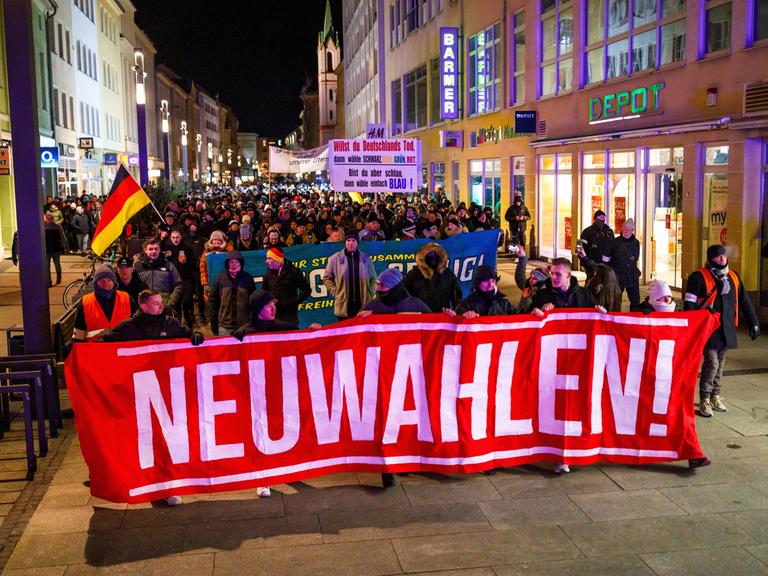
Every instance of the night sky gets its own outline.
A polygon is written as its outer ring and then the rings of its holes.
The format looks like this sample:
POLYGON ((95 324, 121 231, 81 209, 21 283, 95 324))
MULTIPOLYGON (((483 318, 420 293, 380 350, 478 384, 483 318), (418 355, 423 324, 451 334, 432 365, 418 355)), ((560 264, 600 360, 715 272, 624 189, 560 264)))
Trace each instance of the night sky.
MULTIPOLYGON (((307 75, 317 75, 316 52, 317 38, 323 24, 325 0, 220 0, 216 2, 193 0, 132 0, 137 9, 135 22, 152 40, 158 52, 157 59, 179 74, 191 78, 213 95, 218 92, 222 102, 232 106, 240 122, 240 131, 275 137, 284 136, 296 127, 301 106, 299 94, 307 75)), ((335 28, 342 36, 341 0, 331 0, 335 28)))

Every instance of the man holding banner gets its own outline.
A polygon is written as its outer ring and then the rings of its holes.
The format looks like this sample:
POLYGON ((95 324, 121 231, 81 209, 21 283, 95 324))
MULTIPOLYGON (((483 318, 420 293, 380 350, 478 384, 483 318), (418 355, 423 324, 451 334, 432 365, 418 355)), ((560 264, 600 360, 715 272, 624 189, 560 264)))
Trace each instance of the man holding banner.
POLYGON ((354 317, 375 294, 376 271, 369 256, 358 249, 359 239, 355 232, 348 232, 345 236, 345 248, 329 258, 323 278, 323 282, 328 291, 334 298, 334 314, 341 320, 354 317))

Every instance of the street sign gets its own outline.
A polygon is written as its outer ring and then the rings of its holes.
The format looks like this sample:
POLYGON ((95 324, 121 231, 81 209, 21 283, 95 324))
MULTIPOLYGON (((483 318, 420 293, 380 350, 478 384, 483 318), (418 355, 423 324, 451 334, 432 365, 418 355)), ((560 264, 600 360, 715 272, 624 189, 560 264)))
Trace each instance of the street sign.
POLYGON ((40 147, 40 156, 41 168, 59 168, 59 151, 57 147, 40 147))
POLYGON ((10 175, 10 147, 4 146, 0 148, 0 175, 10 175))
POLYGON ((78 141, 78 145, 79 149, 89 150, 94 148, 93 139, 94 138, 87 137, 85 138, 79 138, 78 141))

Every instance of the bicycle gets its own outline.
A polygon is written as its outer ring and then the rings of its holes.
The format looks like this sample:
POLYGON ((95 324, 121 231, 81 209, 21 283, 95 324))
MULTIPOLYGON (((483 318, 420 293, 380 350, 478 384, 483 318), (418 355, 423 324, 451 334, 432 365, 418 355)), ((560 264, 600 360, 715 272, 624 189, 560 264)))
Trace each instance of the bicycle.
POLYGON ((81 298, 91 284, 95 273, 96 267, 98 263, 107 263, 111 265, 117 257, 117 252, 115 248, 108 248, 102 256, 97 256, 91 253, 86 256, 91 262, 90 268, 87 272, 83 272, 83 278, 72 281, 64 288, 62 299, 66 311, 76 307, 81 298))

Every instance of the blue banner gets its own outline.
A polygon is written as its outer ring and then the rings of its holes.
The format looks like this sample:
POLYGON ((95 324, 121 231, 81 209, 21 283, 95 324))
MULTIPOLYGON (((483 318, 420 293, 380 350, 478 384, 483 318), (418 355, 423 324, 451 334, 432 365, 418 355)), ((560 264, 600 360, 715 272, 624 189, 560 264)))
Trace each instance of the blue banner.
MULTIPOLYGON (((343 242, 289 247, 284 249, 286 257, 307 276, 312 292, 310 296, 299 308, 299 325, 302 329, 315 321, 325 326, 338 320, 333 312, 333 297, 329 296, 322 281, 328 257, 344 248, 343 242)), ((468 295, 476 268, 484 263, 496 268, 496 256, 499 233, 498 229, 479 232, 463 233, 446 240, 438 241, 448 253, 451 268, 459 279, 464 295, 468 295)), ((400 269, 404 274, 416 266, 415 253, 430 240, 420 239, 405 241, 365 241, 360 243, 360 249, 372 258, 377 274, 390 267, 400 269)), ((254 277, 257 287, 261 287, 266 268, 266 250, 242 252, 245 263, 244 269, 254 277)), ((209 254, 207 258, 210 284, 224 271, 225 254, 209 254)))

